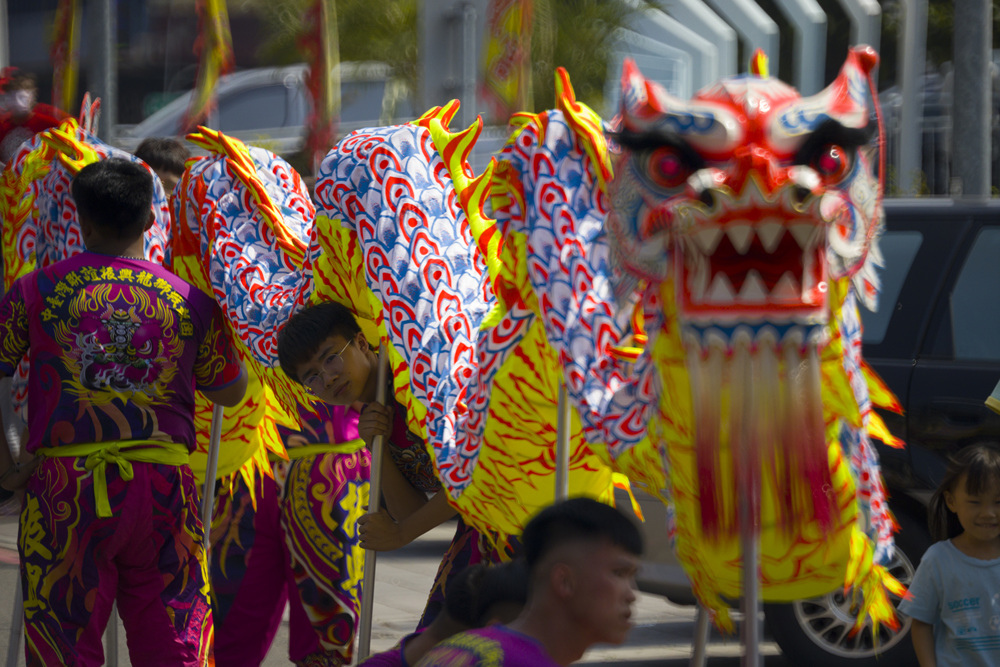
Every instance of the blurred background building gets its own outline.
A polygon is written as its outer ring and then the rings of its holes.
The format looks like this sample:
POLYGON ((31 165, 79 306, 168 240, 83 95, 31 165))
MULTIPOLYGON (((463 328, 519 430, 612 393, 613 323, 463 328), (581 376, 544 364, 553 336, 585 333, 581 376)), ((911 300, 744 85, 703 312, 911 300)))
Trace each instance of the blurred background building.
MULTIPOLYGON (((404 121, 430 107, 458 97, 463 105, 455 124, 466 125, 482 114, 488 126, 483 139, 499 141, 510 109, 542 110, 553 104, 553 70, 560 65, 569 70, 577 96, 608 119, 615 115, 621 62, 633 57, 645 75, 683 98, 720 77, 744 72, 755 48, 769 54, 771 73, 796 86, 804 95, 818 91, 836 75, 851 44, 869 43, 882 54, 877 79, 885 115, 889 190, 946 195, 951 183, 953 0, 335 0, 325 0, 335 8, 339 61, 384 63, 389 69, 376 97, 354 111, 372 123, 404 121), (523 74, 508 108, 489 95, 489 81, 512 76, 511 67, 523 74), (905 80, 900 64, 914 57, 917 72, 905 80), (497 55, 498 43, 517 39, 512 50, 497 55), (918 103, 903 104, 908 90, 918 103)), ((111 4, 114 24, 115 127, 104 130, 112 137, 126 136, 131 128, 194 87, 199 64, 194 46, 200 35, 197 0, 79 0, 81 18, 79 93, 99 87, 102 69, 99 12, 111 4)), ((314 0, 230 0, 227 7, 235 69, 277 68, 305 62, 302 50, 303 18, 314 0)), ((42 102, 50 99, 53 66, 50 52, 58 0, 0 0, 6 6, 8 54, 0 53, 0 64, 11 64, 37 74, 42 102)), ((993 86, 993 187, 1000 185, 997 86, 993 86)), ((286 114, 293 129, 307 111, 286 114)), ((243 109, 263 103, 243 101, 243 109)), ((295 93, 284 104, 294 106, 295 93)))

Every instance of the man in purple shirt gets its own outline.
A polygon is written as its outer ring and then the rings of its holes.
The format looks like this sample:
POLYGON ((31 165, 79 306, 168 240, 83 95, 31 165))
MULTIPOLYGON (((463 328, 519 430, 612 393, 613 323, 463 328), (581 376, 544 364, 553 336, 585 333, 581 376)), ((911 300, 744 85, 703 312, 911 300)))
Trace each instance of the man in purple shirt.
POLYGON ((14 464, 7 446, 0 446, 0 484, 9 490, 27 485, 21 509, 19 539, 27 665, 103 665, 102 634, 115 601, 125 624, 133 665, 204 665, 213 631, 196 483, 187 461, 196 444, 193 419, 196 389, 221 405, 235 405, 244 395, 247 378, 227 335, 221 311, 213 299, 158 265, 143 259, 143 233, 152 223, 153 177, 143 166, 121 159, 108 159, 82 167, 72 182, 73 199, 87 251, 17 279, 0 303, 0 379, 10 375, 22 358, 28 358, 28 435, 21 461, 14 464))
POLYGON ((582 497, 559 502, 544 509, 528 522, 521 537, 529 572, 529 589, 527 605, 520 615, 507 625, 494 625, 457 634, 435 646, 417 663, 417 667, 474 667, 488 665, 507 667, 561 667, 579 660, 591 645, 601 642, 623 644, 631 625, 631 608, 636 598, 634 578, 643 546, 640 531, 628 518, 616 509, 592 499, 582 497))

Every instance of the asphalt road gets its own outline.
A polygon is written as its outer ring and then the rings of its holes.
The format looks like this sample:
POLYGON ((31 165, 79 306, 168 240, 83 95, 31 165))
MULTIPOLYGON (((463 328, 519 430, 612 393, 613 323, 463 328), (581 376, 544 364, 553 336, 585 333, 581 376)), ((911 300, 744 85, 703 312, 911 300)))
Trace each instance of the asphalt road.
MULTIPOLYGON (((433 530, 404 549, 378 555, 370 646, 372 653, 387 649, 415 627, 438 564, 454 530, 450 523, 433 530)), ((579 664, 598 666, 616 665, 620 667, 689 667, 696 616, 693 608, 674 605, 657 596, 641 595, 635 607, 636 626, 623 646, 598 645, 590 649, 579 664)), ((0 515, 0 660, 5 659, 8 653, 14 595, 17 583, 16 516, 0 515)), ((706 667, 737 667, 742 665, 740 644, 737 637, 724 637, 712 630, 706 667)), ((287 658, 288 628, 286 617, 263 665, 267 667, 285 666, 291 664, 287 658)), ((762 667, 787 667, 790 663, 782 657, 776 645, 766 641, 762 647, 762 667)), ((117 661, 107 652, 107 665, 130 666, 124 633, 119 620, 117 661)), ((16 665, 24 665, 23 649, 19 649, 16 665)))

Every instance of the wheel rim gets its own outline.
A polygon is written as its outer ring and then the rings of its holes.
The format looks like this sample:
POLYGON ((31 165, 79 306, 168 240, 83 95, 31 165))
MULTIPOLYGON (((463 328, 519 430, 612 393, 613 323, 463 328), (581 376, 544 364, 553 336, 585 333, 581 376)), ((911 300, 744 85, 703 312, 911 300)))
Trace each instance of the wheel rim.
MULTIPOLYGON (((827 653, 840 657, 857 659, 871 657, 886 652, 904 639, 912 623, 908 617, 899 615, 900 627, 895 631, 881 623, 873 639, 871 619, 867 619, 859 631, 852 636, 851 632, 856 619, 852 604, 852 592, 837 591, 824 596, 792 603, 796 619, 807 637, 827 653)), ((897 547, 887 569, 897 580, 908 586, 914 574, 914 568, 904 553, 897 547)), ((901 598, 890 593, 889 597, 894 607, 898 607, 901 598)))

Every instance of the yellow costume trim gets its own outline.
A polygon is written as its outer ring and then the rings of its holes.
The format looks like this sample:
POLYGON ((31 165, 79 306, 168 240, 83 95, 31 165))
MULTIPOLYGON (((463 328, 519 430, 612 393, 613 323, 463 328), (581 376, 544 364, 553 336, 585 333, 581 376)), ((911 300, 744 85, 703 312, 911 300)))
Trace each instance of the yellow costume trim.
POLYGON ((134 473, 131 462, 153 463, 177 466, 187 465, 189 458, 188 446, 179 443, 150 440, 131 440, 123 441, 72 444, 37 450, 36 455, 43 458, 86 458, 85 468, 93 471, 95 499, 98 517, 107 518, 112 516, 107 490, 106 471, 107 466, 112 463, 117 464, 123 481, 133 480, 134 473))
POLYGON ((292 461, 318 455, 331 453, 344 454, 353 454, 365 448, 365 441, 359 438, 341 443, 313 443, 296 447, 286 448, 285 453, 288 455, 286 459, 279 458, 273 455, 270 460, 274 462, 285 460, 292 461))
POLYGON ((187 140, 213 153, 229 160, 229 165, 237 177, 248 190, 255 203, 262 218, 274 235, 279 245, 293 260, 297 266, 302 266, 307 248, 305 244, 288 231, 283 222, 283 216, 268 194, 259 177, 254 163, 245 144, 218 131, 199 126, 199 131, 186 136, 187 140))

